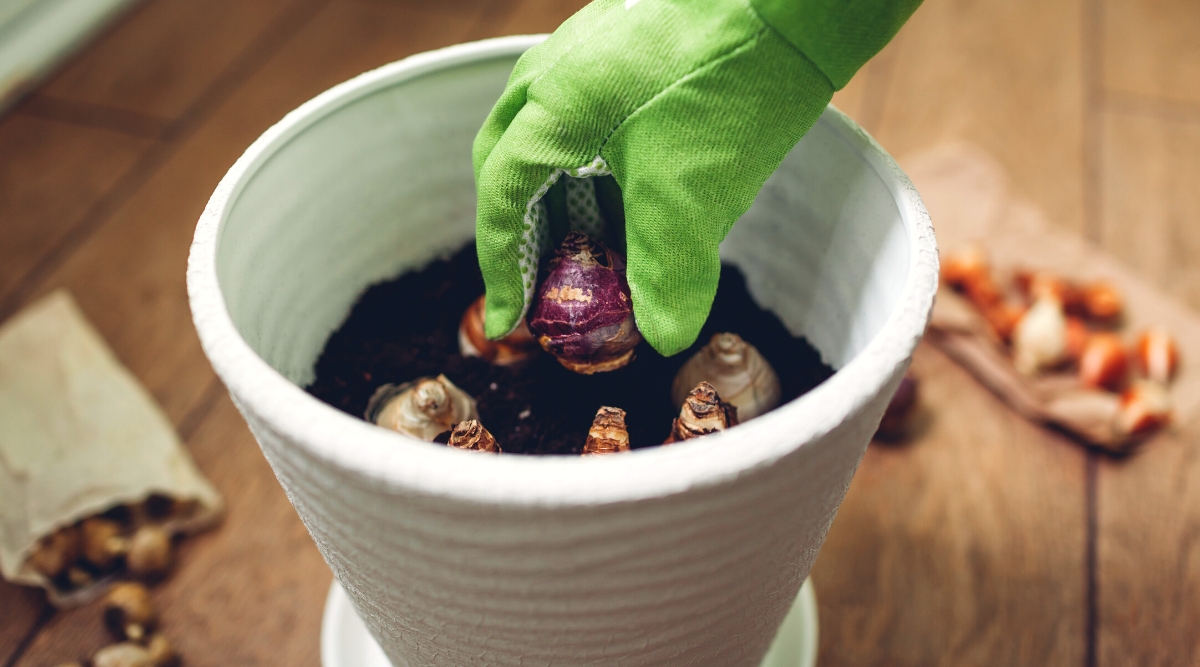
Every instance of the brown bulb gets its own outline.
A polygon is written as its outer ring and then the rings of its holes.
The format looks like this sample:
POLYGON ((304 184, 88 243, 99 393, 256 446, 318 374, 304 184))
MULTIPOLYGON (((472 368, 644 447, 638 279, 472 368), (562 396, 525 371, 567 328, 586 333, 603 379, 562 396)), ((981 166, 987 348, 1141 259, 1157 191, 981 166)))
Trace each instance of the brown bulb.
POLYGON ((502 451, 493 435, 476 419, 462 421, 455 425, 451 432, 448 443, 450 447, 467 450, 498 453, 502 451))
POLYGON ((700 382, 688 395, 680 411, 680 416, 674 420, 671 434, 664 444, 668 444, 687 440, 727 429, 738 424, 738 416, 736 407, 723 401, 714 387, 709 382, 700 382))
POLYGON ((976 244, 972 244, 954 253, 950 253, 943 257, 941 275, 942 281, 951 288, 963 294, 979 309, 987 310, 1001 303, 1003 299, 1003 291, 992 275, 992 268, 986 252, 982 247, 976 244))
POLYGON ((1004 295, 1002 289, 990 274, 975 278, 965 283, 962 290, 967 297, 978 309, 985 310, 993 308, 1003 303, 1004 295))
POLYGON ((78 530, 75 526, 67 526, 41 539, 26 561, 33 569, 47 577, 52 579, 62 574, 74 563, 78 560, 80 553, 80 542, 78 530))
POLYGON ((154 662, 148 650, 144 647, 131 642, 124 642, 101 648, 92 658, 92 667, 157 667, 154 662))
POLYGON ((1128 369, 1128 364, 1125 349, 1119 337, 1110 333, 1098 333, 1089 337, 1079 361, 1080 373, 1080 380, 1084 386, 1118 391, 1125 385, 1128 369))
POLYGON ((1077 317, 1069 316, 1066 319, 1066 355, 1069 359, 1077 362, 1082 356, 1090 338, 1091 334, 1083 320, 1077 317))
POLYGON ((1178 367, 1179 357, 1178 346, 1173 336, 1163 329, 1151 328, 1142 333, 1139 337, 1134 352, 1139 370, 1149 379, 1165 386, 1173 379, 1178 367))
POLYGON ((1097 321, 1110 323, 1120 318, 1123 311, 1123 299, 1119 291, 1112 285, 1106 282, 1095 282, 1084 286, 1083 290, 1083 299, 1084 309, 1088 317, 1097 321))
POLYGON ((157 617, 148 589, 143 584, 136 582, 122 582, 113 586, 105 597, 103 604, 103 617, 106 625, 115 638, 122 640, 127 639, 140 642, 154 627, 157 617))
POLYGON ((179 657, 170 642, 161 634, 157 634, 149 638, 146 644, 146 649, 153 664, 157 667, 173 667, 179 663, 179 657))
POLYGON ((1120 396, 1120 409, 1117 421, 1117 432, 1123 435, 1132 436, 1146 435, 1170 423, 1172 411, 1170 397, 1165 387, 1154 382, 1144 382, 1135 383, 1120 396))
POLYGON ((975 306, 982 310, 987 310, 1001 303, 1003 299, 1003 291, 992 276, 992 268, 986 252, 979 244, 972 244, 956 252, 948 253, 942 260, 941 277, 943 282, 953 289, 964 294, 975 306))
POLYGON ((78 566, 73 565, 68 567, 66 571, 66 580, 71 589, 75 589, 82 588, 91 585, 94 581, 93 575, 88 571, 78 566))
POLYGON ((965 290, 968 284, 990 279, 991 267, 985 250, 977 244, 972 244, 955 252, 946 254, 941 263, 941 278, 951 287, 958 290, 965 290))
POLYGON ((998 338, 1005 343, 1010 342, 1013 332, 1025 313, 1027 309, 1014 304, 1002 301, 981 309, 982 314, 998 338))
POLYGON ((114 521, 99 517, 93 517, 83 521, 80 527, 83 558, 99 570, 108 571, 114 568, 118 560, 128 549, 128 540, 122 537, 122 526, 114 521))
POLYGON ((464 356, 475 356, 500 366, 512 365, 529 360, 541 350, 540 345, 528 328, 525 322, 521 321, 513 332, 498 340, 490 340, 486 337, 484 328, 486 308, 486 297, 481 295, 465 311, 460 322, 459 333, 460 352, 464 356))
POLYGON ((163 528, 153 525, 144 525, 136 530, 129 541, 129 547, 126 556, 126 566, 130 573, 139 577, 151 579, 164 575, 172 564, 172 546, 170 536, 163 528))
POLYGON ((613 454, 630 450, 629 437, 625 422, 625 411, 618 408, 604 406, 598 410, 588 434, 583 450, 583 455, 613 454))
POLYGON ((1038 270, 1034 271, 1020 271, 1015 274, 1015 282, 1020 292, 1032 302, 1044 297, 1054 298, 1063 305, 1064 312, 1073 315, 1079 315, 1084 314, 1083 295, 1079 286, 1050 271, 1038 270))

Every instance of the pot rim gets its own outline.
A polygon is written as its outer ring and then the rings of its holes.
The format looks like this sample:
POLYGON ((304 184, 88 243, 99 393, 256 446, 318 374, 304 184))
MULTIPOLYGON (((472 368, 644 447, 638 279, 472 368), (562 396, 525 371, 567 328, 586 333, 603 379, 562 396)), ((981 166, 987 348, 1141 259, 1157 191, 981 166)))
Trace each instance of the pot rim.
POLYGON ((929 216, 910 180, 876 141, 833 106, 829 107, 837 134, 866 160, 891 192, 904 224, 910 250, 909 270, 901 298, 880 331, 851 361, 811 392, 736 429, 668 447, 653 447, 609 457, 489 456, 419 441, 350 416, 313 397, 279 373, 254 352, 238 332, 226 308, 216 272, 216 255, 221 226, 245 184, 274 153, 310 126, 348 104, 387 87, 456 66, 516 56, 545 39, 546 35, 521 35, 472 42, 418 54, 368 72, 333 87, 298 107, 260 136, 231 167, 216 188, 198 222, 188 261, 187 284, 194 322, 204 350, 241 411, 279 439, 384 491, 452 498, 468 502, 522 506, 576 506, 637 501, 720 484, 767 466, 826 434, 862 409, 909 361, 929 319, 938 282, 938 254, 929 216))

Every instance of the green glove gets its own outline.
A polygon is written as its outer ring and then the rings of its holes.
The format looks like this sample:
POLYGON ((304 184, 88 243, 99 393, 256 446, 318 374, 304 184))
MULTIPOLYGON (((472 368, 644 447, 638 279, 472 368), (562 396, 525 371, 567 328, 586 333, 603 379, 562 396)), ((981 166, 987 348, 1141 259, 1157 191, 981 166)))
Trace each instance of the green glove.
POLYGON ((619 222, 603 204, 613 189, 590 177, 613 175, 623 198, 624 242, 636 321, 647 341, 660 353, 670 356, 691 346, 707 318, 720 276, 719 244, 785 156, 821 114, 834 93, 895 34, 921 0, 596 0, 568 20, 550 38, 521 56, 505 90, 475 140, 473 155, 478 197, 477 248, 487 290, 485 333, 498 338, 514 329, 526 313, 533 296, 539 258, 548 250, 553 211, 564 209, 571 225, 595 233, 606 216, 610 227, 619 222))

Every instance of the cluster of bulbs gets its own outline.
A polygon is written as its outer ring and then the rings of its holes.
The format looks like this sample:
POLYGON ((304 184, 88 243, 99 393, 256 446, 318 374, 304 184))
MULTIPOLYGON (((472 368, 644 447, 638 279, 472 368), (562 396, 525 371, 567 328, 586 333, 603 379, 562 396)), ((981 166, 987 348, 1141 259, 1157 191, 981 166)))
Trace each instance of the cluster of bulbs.
MULTIPOLYGON (((566 369, 586 375, 620 369, 631 362, 642 337, 636 325, 623 257, 603 244, 581 233, 571 232, 557 250, 540 285, 529 318, 504 338, 490 341, 484 334, 485 302, 481 295, 464 313, 459 330, 460 352, 465 356, 476 356, 498 365, 521 365, 543 351, 551 353, 566 369)), ((672 401, 680 411, 665 445, 728 429, 777 407, 782 397, 777 375, 758 350, 734 333, 719 333, 679 369, 671 388, 672 401)), ((474 399, 442 375, 378 388, 367 405, 366 420, 428 442, 449 431, 449 447, 497 453, 502 451, 494 436, 480 423, 474 399)), ((631 449, 623 409, 600 405, 583 445, 584 455, 617 453, 631 449)))

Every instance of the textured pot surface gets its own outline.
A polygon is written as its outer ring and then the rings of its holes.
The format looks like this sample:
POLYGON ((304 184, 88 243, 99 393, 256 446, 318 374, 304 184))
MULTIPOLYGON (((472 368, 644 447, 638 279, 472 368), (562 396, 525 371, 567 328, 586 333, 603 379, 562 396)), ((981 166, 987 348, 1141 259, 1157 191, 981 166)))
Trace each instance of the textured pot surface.
POLYGON ((303 392, 322 346, 364 288, 458 248, 473 237, 475 208, 470 143, 520 54, 540 37, 513 37, 460 46, 411 57, 341 84, 294 111, 254 143, 220 183, 200 221, 188 266, 188 285, 195 321, 206 352, 240 408, 289 497, 366 624, 396 665, 756 665, 807 574, 862 454, 927 322, 937 282, 936 248, 927 215, 909 181, 884 152, 848 119, 832 107, 793 151, 721 247, 725 260, 742 266, 755 299, 812 342, 839 372, 803 398, 731 431, 674 446, 589 458, 487 456, 412 440, 340 413, 303 392))

